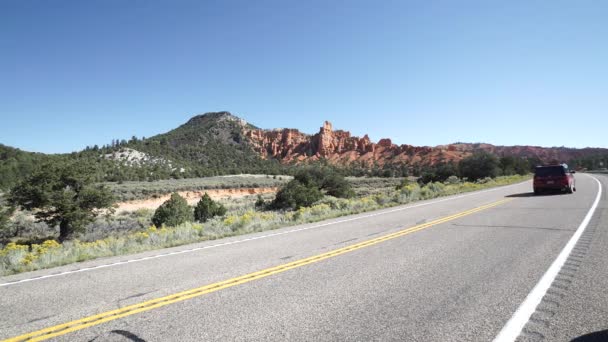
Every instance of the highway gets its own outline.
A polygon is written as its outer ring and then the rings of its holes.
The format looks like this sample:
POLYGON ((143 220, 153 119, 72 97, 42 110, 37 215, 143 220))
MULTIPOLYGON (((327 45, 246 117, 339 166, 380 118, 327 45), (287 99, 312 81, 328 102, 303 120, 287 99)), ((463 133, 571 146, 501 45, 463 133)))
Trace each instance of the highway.
POLYGON ((458 196, 448 197, 300 226, 126 256, 107 258, 0 278, 0 339, 72 341, 493 341, 575 341, 608 340, 608 245, 607 176, 577 174, 577 192, 571 195, 531 195, 531 182, 458 196), (568 254, 563 252, 570 242, 573 248, 568 254), (558 273, 550 278, 552 266, 558 273), (561 255, 564 263, 555 267, 561 255))

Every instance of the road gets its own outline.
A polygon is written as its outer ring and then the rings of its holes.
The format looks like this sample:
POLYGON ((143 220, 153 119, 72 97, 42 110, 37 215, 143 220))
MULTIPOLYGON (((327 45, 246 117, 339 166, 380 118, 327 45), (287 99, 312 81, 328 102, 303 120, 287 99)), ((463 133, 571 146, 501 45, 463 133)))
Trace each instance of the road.
MULTIPOLYGON (((102 259, 51 269, 0 278, 0 339, 18 336, 51 327, 47 336, 57 341, 299 341, 490 341, 497 337, 554 262, 589 213, 598 195, 599 185, 590 175, 577 174, 577 192, 572 195, 531 196, 531 182, 486 191, 424 202, 311 224, 129 256, 102 259), (62 328, 59 324, 85 319, 62 328)), ((608 220, 606 196, 604 192, 591 220, 545 296, 519 336, 519 341, 591 341, 593 337, 605 338, 608 325, 608 220)), ((608 176, 596 175, 604 190, 608 188, 608 176)))

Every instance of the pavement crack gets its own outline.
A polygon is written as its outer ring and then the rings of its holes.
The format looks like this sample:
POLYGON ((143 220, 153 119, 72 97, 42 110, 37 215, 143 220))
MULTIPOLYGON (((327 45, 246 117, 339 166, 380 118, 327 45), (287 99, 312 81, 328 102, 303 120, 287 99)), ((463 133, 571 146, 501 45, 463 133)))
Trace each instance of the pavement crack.
POLYGON ((142 297, 148 294, 153 293, 159 291, 157 290, 153 290, 151 291, 139 293, 123 298, 117 300, 116 303, 116 304, 119 309, 123 307, 123 302, 132 299, 142 297))
POLYGON ((367 235, 365 235, 369 237, 370 236, 378 235, 388 231, 389 230, 385 230, 381 231, 373 233, 367 235))
POLYGON ((51 316, 46 316, 38 318, 37 318, 27 321, 27 325, 28 324, 44 320, 48 319, 57 315, 49 315, 51 316))
POLYGON ((139 297, 145 296, 147 294, 152 293, 158 291, 156 290, 152 290, 154 291, 150 291, 136 294, 126 297, 122 299, 119 300, 121 301, 126 300, 139 297))
POLYGON ((333 244, 335 245, 338 245, 354 241, 358 239, 359 238, 354 238, 346 240, 333 244))

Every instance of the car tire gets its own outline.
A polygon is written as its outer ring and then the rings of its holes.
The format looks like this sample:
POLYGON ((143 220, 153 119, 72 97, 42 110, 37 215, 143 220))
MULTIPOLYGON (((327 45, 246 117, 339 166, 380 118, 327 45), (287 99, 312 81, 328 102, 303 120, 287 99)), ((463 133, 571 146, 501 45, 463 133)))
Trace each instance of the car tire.
POLYGON ((572 194, 574 191, 572 186, 568 186, 567 191, 568 194, 572 194))

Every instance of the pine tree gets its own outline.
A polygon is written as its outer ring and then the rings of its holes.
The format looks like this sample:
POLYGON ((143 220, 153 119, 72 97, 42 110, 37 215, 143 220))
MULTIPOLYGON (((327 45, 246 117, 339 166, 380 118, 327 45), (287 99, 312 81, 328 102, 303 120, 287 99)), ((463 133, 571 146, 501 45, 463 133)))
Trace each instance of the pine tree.
POLYGON ((152 221, 155 226, 160 227, 164 225, 173 227, 193 220, 193 216, 192 209, 184 198, 177 193, 173 193, 170 198, 157 208, 152 218, 152 221))
POLYGON ((194 210, 194 214, 195 220, 201 222, 205 222, 215 216, 222 216, 226 214, 226 209, 223 205, 219 204, 211 199, 209 195, 205 193, 196 206, 194 210))

